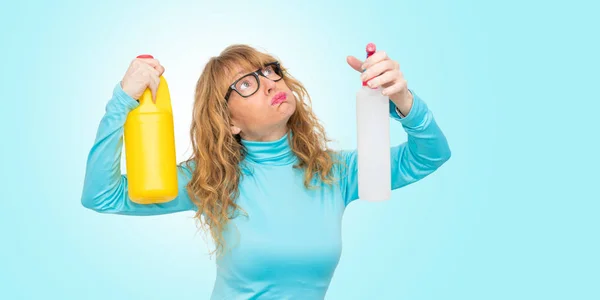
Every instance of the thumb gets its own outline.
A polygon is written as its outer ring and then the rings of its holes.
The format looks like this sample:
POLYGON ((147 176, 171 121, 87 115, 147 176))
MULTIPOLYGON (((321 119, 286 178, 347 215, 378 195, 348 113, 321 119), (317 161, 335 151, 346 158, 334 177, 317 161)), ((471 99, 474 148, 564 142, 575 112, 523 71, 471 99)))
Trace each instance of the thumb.
POLYGON ((364 71, 361 69, 361 65, 364 63, 352 55, 347 57, 347 62, 352 68, 361 73, 364 71))
POLYGON ((152 99, 153 103, 156 104, 157 93, 160 82, 160 79, 156 76, 152 76, 151 79, 151 81, 149 85, 150 91, 151 89, 152 99))

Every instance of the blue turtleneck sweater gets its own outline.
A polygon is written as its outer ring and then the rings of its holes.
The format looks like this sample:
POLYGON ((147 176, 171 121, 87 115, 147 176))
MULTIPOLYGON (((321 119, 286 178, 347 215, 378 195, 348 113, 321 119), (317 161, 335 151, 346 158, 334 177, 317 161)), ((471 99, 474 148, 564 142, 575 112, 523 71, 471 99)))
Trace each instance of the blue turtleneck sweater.
MULTIPOLYGON (((347 168, 335 168, 336 177, 342 178, 339 184, 331 186, 312 180, 320 189, 308 190, 304 188, 302 170, 291 168, 297 160, 288 143, 289 134, 269 142, 242 141, 248 152, 243 165, 244 175, 239 184, 240 195, 236 202, 247 214, 238 214, 222 232, 229 252, 217 259, 217 273, 211 299, 323 299, 340 257, 342 245, 341 234, 342 215, 347 205, 358 198, 357 167, 356 151, 339 151, 335 154, 345 162, 347 168)), ((132 202, 127 195, 127 176, 121 173, 120 162, 121 158, 123 129, 127 114, 139 104, 121 90, 117 83, 98 129, 96 139, 89 153, 81 202, 84 206, 97 212, 128 215, 153 215, 196 210, 185 189, 193 171, 180 164, 178 175, 180 192, 177 198, 167 203, 142 205, 132 202)), ((392 188, 396 189, 420 180, 440 167, 450 156, 450 151, 445 137, 424 102, 413 92, 414 102, 410 112, 404 117, 399 116, 390 100, 390 116, 401 123, 408 136, 408 141, 393 147, 391 151, 392 173, 392 188)))

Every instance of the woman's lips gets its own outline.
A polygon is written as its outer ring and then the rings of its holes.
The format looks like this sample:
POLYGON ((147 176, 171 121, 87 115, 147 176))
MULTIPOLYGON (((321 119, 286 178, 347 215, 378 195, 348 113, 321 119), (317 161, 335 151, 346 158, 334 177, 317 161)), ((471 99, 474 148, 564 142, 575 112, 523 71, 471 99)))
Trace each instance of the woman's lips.
POLYGON ((284 92, 279 92, 272 98, 271 105, 276 105, 286 100, 287 98, 287 94, 284 92))

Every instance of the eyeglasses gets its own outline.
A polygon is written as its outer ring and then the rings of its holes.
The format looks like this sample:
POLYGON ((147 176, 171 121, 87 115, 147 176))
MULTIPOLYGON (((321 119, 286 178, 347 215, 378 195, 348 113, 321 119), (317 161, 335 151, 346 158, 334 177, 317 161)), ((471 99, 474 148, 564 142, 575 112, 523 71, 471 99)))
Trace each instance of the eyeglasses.
POLYGON ((236 91, 242 97, 246 98, 251 96, 259 90, 260 84, 259 75, 264 77, 275 82, 282 80, 283 76, 279 62, 273 62, 266 64, 263 68, 247 74, 242 77, 231 84, 225 96, 225 99, 227 102, 232 91, 236 91))

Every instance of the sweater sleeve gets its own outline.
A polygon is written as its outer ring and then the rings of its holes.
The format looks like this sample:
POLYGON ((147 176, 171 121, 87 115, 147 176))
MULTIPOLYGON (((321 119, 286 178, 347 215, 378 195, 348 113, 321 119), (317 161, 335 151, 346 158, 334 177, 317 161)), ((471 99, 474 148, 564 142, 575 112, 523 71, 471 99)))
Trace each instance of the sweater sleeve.
POLYGON ((197 209, 190 200, 185 187, 191 177, 190 168, 178 166, 177 171, 179 189, 177 197, 173 200, 165 203, 149 204, 139 204, 131 201, 128 195, 128 182, 126 174, 121 174, 121 158, 123 143, 124 126, 128 113, 140 104, 124 92, 119 82, 115 87, 112 96, 105 108, 105 113, 100 122, 95 139, 88 156, 81 200, 83 206, 96 212, 129 215, 157 215, 197 209))
MULTIPOLYGON (((397 189, 415 182, 434 172, 450 158, 451 152, 446 137, 438 126, 432 114, 425 102, 411 90, 413 97, 413 104, 409 113, 404 118, 399 115, 395 105, 390 100, 390 117, 401 123, 408 137, 407 141, 395 146, 391 147, 391 189, 397 189)), ((358 199, 358 170, 357 149, 350 151, 341 151, 341 158, 345 165, 342 170, 341 187, 345 205, 347 205, 354 200, 358 199)))

